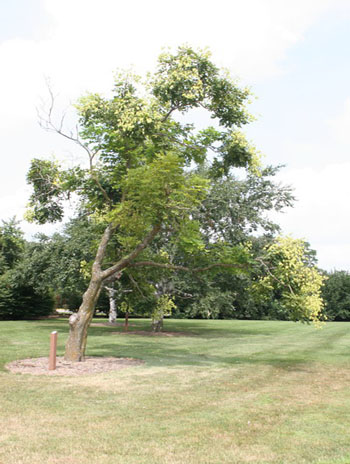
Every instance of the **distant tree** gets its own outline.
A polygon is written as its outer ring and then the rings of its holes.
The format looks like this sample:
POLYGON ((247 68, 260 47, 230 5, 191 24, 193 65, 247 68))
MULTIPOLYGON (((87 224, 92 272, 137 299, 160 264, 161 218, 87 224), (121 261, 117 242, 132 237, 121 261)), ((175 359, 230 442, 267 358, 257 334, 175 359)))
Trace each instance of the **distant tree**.
MULTIPOLYGON (((231 173, 223 179, 212 179, 206 198, 192 213, 192 217, 200 222, 203 242, 208 249, 216 242, 221 241, 234 245, 243 245, 248 242, 252 243, 251 256, 259 256, 264 246, 273 241, 273 237, 280 231, 280 226, 269 217, 269 211, 280 211, 292 205, 294 200, 290 187, 281 185, 273 179, 280 168, 267 167, 260 170, 259 174, 249 173, 243 178, 231 173)), ((163 292, 172 295, 176 304, 173 314, 180 316, 211 318, 257 318, 268 317, 268 309, 253 300, 250 288, 254 280, 255 267, 248 267, 244 273, 220 272, 192 275, 179 272, 168 276, 168 281, 159 275, 161 287, 166 283, 169 288, 163 292)), ((181 247, 156 239, 151 246, 167 252, 171 258, 171 262, 185 263, 189 266, 188 256, 181 247)), ((189 257, 193 260, 193 251, 189 257)))
POLYGON ((54 303, 52 294, 48 292, 38 290, 29 284, 25 282, 13 271, 7 271, 6 273, 0 276, 0 319, 5 320, 12 320, 35 319, 40 317, 47 316, 52 312, 54 303))
POLYGON ((335 270, 329 273, 326 273, 326 278, 322 293, 325 304, 325 313, 328 319, 333 320, 350 320, 350 273, 346 271, 339 271, 335 270))
POLYGON ((279 237, 271 243, 265 246, 261 257, 257 257, 257 262, 261 264, 262 274, 251 287, 256 300, 262 304, 276 301, 285 315, 286 319, 304 321, 318 321, 323 312, 324 305, 321 293, 325 278, 319 271, 314 263, 314 254, 310 251, 307 243, 302 240, 289 237, 279 237))
POLYGON ((83 271, 84 265, 92 260, 97 246, 94 242, 97 228, 85 217, 78 217, 69 221, 64 227, 61 233, 55 233, 50 237, 39 233, 32 241, 27 243, 21 259, 16 268, 17 273, 22 275, 28 283, 40 291, 50 292, 54 294, 60 304, 66 304, 72 309, 78 308, 81 302, 81 296, 86 284, 86 279, 83 271))
POLYGON ((322 282, 315 257, 315 253, 305 241, 280 237, 276 238, 268 235, 263 235, 259 237, 247 237, 251 244, 251 265, 243 272, 223 272, 219 269, 215 272, 198 275, 187 275, 178 272, 173 280, 176 309, 174 313, 176 317, 204 318, 223 319, 227 318, 242 319, 270 319, 293 320, 310 320, 310 314, 306 308, 309 303, 306 297, 310 296, 313 304, 317 304, 320 312, 322 308, 322 299, 320 293, 322 282), (282 248, 290 241, 287 252, 282 248), (297 302, 292 298, 288 299, 288 295, 295 296, 297 302), (300 279, 304 279, 305 284, 300 285, 300 279), (273 255, 269 252, 274 249, 273 255), (263 285, 268 282, 270 286, 263 285))
POLYGON ((19 260, 23 252, 24 248, 25 241, 23 237, 23 233, 19 226, 19 222, 14 218, 7 221, 2 220, 2 226, 0 226, 0 273, 5 271, 5 269, 12 269, 19 260))
POLYGON ((8 221, 3 221, 3 225, 0 228, 0 319, 34 319, 41 316, 47 316, 52 311, 53 305, 53 301, 51 292, 41 289, 36 285, 31 284, 26 278, 26 274, 21 271, 21 264, 25 259, 26 249, 28 245, 24 238, 18 222, 14 218, 8 221))
POLYGON ((240 178, 231 173, 221 179, 213 179, 205 199, 193 214, 195 218, 200 221, 203 234, 207 241, 216 241, 220 240, 233 244, 231 245, 244 243, 252 237, 263 236, 272 237, 281 230, 279 225, 268 216, 271 211, 278 212, 293 205, 294 199, 291 187, 280 184, 273 179, 281 168, 268 166, 260 170, 258 175, 254 172, 248 172, 244 178, 240 178))

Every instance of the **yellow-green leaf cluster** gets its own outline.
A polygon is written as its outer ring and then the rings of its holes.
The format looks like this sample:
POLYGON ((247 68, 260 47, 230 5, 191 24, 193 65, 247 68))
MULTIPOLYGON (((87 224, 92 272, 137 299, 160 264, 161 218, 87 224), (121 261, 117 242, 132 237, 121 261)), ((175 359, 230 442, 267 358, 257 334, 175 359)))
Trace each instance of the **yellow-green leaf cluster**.
POLYGON ((169 316, 173 313, 172 312, 176 307, 176 306, 173 299, 168 295, 161 295, 158 299, 154 309, 151 316, 152 317, 152 321, 158 321, 162 319, 164 317, 169 316))
POLYGON ((110 214, 110 218, 119 226, 120 240, 127 249, 140 239, 151 226, 162 223, 164 227, 175 222, 184 220, 188 217, 194 206, 198 204, 205 196, 208 182, 200 176, 186 173, 183 167, 183 162, 177 154, 169 153, 157 155, 152 162, 129 171, 122 181, 123 201, 110 214))
POLYGON ((268 295, 272 292, 277 292, 280 296, 281 302, 288 311, 291 319, 297 320, 318 322, 324 318, 322 314, 323 306, 323 301, 321 295, 321 291, 325 278, 314 265, 309 265, 306 253, 306 245, 304 241, 299 239, 294 239, 290 237, 278 237, 273 243, 265 248, 265 265, 269 268, 268 273, 255 284, 255 290, 259 293, 262 300, 268 300, 268 295))

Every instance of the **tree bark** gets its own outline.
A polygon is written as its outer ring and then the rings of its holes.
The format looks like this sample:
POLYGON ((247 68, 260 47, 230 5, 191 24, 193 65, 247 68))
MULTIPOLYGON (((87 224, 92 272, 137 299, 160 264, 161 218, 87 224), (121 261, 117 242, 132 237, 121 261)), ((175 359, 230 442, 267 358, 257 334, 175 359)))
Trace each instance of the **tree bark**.
POLYGON ((101 267, 106 251, 108 243, 114 231, 114 227, 110 224, 106 228, 100 242, 92 268, 92 276, 88 288, 84 294, 82 303, 77 313, 72 315, 69 320, 70 331, 66 345, 65 356, 65 360, 74 362, 83 361, 85 354, 87 339, 87 331, 94 313, 95 307, 102 288, 103 280, 103 272, 101 267))
POLYGON ((114 287, 113 285, 115 284, 111 283, 111 286, 107 287, 106 285, 105 288, 107 290, 109 299, 109 323, 112 324, 116 324, 117 316, 116 302, 115 295, 117 291, 114 287))
POLYGON ((78 312, 70 316, 69 321, 70 330, 68 339, 66 345, 64 360, 76 362, 84 360, 87 338, 87 333, 94 311, 96 303, 100 294, 103 282, 101 278, 91 280, 88 288, 84 294, 82 303, 78 312))
POLYGON ((160 316, 159 319, 156 319, 152 320, 152 324, 151 324, 153 333, 154 332, 162 332, 163 328, 163 316, 160 316))
POLYGON ((83 300, 78 312, 72 315, 69 320, 70 331, 66 345, 65 360, 74 362, 83 361, 85 354, 88 328, 92 319, 97 301, 101 291, 104 281, 129 266, 134 259, 148 246, 160 230, 160 225, 157 223, 131 253, 106 270, 102 270, 102 265, 106 252, 108 243, 115 229, 114 225, 110 224, 106 228, 100 242, 92 268, 92 276, 88 288, 83 296, 83 300))
POLYGON ((124 330, 124 331, 128 331, 129 323, 129 313, 128 310, 125 314, 124 330))

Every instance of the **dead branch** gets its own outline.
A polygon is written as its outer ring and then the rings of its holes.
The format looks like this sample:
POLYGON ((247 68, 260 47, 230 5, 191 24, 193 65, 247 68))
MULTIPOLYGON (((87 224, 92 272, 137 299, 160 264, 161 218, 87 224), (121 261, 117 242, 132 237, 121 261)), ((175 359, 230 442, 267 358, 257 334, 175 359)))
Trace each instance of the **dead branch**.
POLYGON ((75 143, 87 153, 89 161, 89 169, 90 175, 105 199, 109 206, 112 206, 112 200, 102 186, 94 169, 93 162, 98 153, 98 149, 91 149, 88 144, 82 141, 79 136, 79 125, 77 124, 74 132, 72 131, 68 132, 64 131, 64 123, 67 112, 63 112, 60 121, 57 126, 53 120, 53 115, 55 104, 55 96, 52 90, 49 80, 46 78, 46 82, 50 100, 48 109, 42 108, 41 110, 37 109, 38 120, 40 127, 49 132, 53 132, 75 143))

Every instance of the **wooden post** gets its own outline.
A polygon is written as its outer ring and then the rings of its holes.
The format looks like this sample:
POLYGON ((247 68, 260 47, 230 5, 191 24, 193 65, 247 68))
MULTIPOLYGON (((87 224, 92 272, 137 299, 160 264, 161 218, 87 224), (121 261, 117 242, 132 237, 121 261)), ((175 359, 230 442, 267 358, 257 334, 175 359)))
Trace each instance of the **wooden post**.
POLYGON ((52 331, 50 337, 50 346, 49 365, 49 370, 55 370, 56 368, 56 360, 57 340, 57 331, 52 331))

